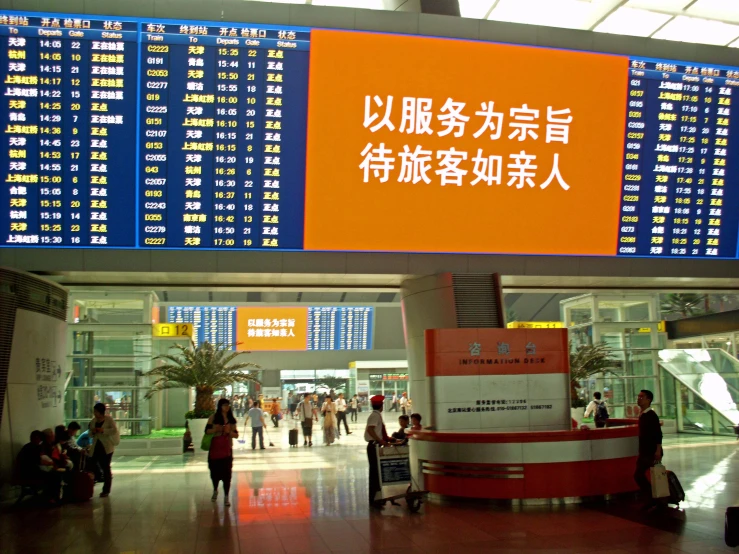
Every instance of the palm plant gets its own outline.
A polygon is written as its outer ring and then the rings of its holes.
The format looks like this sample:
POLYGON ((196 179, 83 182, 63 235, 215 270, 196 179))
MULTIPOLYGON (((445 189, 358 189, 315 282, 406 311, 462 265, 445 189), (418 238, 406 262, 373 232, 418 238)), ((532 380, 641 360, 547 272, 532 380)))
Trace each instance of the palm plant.
POLYGON ((240 362, 232 363, 242 352, 232 350, 232 345, 213 344, 207 341, 197 346, 174 345, 173 349, 179 350, 178 354, 166 354, 153 358, 166 362, 146 373, 155 379, 145 397, 150 398, 157 392, 172 388, 195 388, 196 397, 194 417, 208 417, 214 410, 213 394, 215 390, 236 383, 260 383, 255 376, 242 370, 249 368, 259 369, 259 366, 251 362, 240 362))
POLYGON ((581 388, 579 382, 590 379, 593 375, 610 373, 616 375, 611 369, 616 366, 617 360, 612 357, 612 351, 611 347, 604 343, 592 345, 582 345, 573 349, 570 341, 570 382, 572 407, 580 407, 580 401, 577 389, 581 388))
POLYGON ((666 295, 662 298, 660 308, 662 315, 678 314, 685 318, 695 315, 706 313, 709 308, 700 306, 707 301, 707 295, 687 293, 674 293, 666 295))

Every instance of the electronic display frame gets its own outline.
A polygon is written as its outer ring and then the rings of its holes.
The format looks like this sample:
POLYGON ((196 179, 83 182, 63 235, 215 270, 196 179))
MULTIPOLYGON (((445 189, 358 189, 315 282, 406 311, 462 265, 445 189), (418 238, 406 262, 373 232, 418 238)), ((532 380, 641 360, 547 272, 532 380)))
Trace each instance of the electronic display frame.
MULTIPOLYGON (((618 243, 613 248, 614 252, 605 254, 542 252, 467 251, 462 249, 427 250, 414 250, 327 248, 305 248, 305 234, 302 248, 280 247, 272 250, 283 252, 369 252, 376 253, 391 252, 487 255, 503 254, 524 255, 599 256, 655 259, 660 258, 689 259, 736 259, 739 255, 739 224, 725 230, 734 235, 730 240, 737 246, 732 253, 719 256, 669 254, 662 255, 638 253, 618 254, 618 243)), ((235 26, 241 28, 252 26, 309 33, 323 28, 288 25, 259 25, 243 22, 195 20, 179 20, 170 18, 116 17, 110 16, 36 12, 4 11, 9 16, 75 18, 98 21, 115 21, 133 22, 139 26, 139 35, 143 24, 153 22, 171 25, 235 26)), ((411 40, 427 38, 456 42, 466 42, 478 44, 511 46, 538 50, 596 54, 600 56, 665 65, 708 67, 727 72, 739 72, 739 66, 730 66, 722 64, 709 64, 657 58, 646 56, 621 55, 613 53, 497 42, 453 37, 436 37, 425 35, 403 36, 411 40)), ((159 248, 149 248, 141 245, 137 237, 135 246, 122 245, 104 246, 83 245, 45 245, 31 246, 40 248, 47 247, 51 248, 94 249, 100 248, 145 250, 154 251, 158 249, 183 251, 189 248, 181 246, 167 246, 159 248)), ((141 224, 139 203, 141 190, 139 171, 140 161, 140 136, 136 144, 136 232, 138 236, 141 224)), ((141 111, 141 48, 143 44, 139 38, 136 42, 138 55, 138 63, 136 109, 136 124, 139 131, 141 111)), ((251 248, 234 248, 198 247, 189 249, 239 252, 258 251, 268 251, 272 248, 255 247, 251 248)), ((344 33, 352 33, 356 35, 402 36, 384 32, 370 33, 362 31, 340 31, 344 33)), ((2 244, 0 247, 11 248, 29 248, 28 244, 2 244)), ((303 226, 307 225, 308 216, 304 207, 303 218, 303 226)), ((726 208, 732 212, 732 204, 726 208)), ((307 187, 307 176, 303 186, 307 187)), ((623 138, 624 146, 628 139, 623 138)), ((306 202, 304 189, 303 202, 306 202)), ((625 171, 621 171, 623 179, 625 171)))

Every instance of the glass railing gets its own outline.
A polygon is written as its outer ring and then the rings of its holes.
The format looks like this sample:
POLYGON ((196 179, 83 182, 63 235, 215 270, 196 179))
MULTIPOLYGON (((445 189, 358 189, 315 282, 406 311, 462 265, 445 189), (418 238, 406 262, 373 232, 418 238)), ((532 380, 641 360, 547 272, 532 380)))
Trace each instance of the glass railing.
POLYGON ((658 351, 660 365, 693 393, 701 398, 706 404, 733 425, 739 425, 739 410, 736 405, 739 400, 739 361, 726 352, 720 349, 668 349, 658 351))

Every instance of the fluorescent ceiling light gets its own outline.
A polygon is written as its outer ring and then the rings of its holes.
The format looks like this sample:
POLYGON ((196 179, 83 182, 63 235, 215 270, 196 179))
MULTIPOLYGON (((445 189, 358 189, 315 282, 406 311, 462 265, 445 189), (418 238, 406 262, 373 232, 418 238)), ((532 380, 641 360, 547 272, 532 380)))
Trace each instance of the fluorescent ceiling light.
POLYGON ((687 8, 686 14, 692 16, 710 18, 730 22, 739 22, 739 2, 736 0, 699 0, 687 8))
POLYGON ((501 0, 490 14, 489 19, 493 20, 545 26, 579 29, 588 28, 595 5, 595 3, 579 0, 501 0))
POLYGON ((739 25, 734 25, 717 21, 681 16, 677 16, 654 34, 652 38, 686 42, 719 45, 727 45, 739 37, 739 25))
POLYGON ((648 37, 673 17, 670 15, 643 10, 625 7, 621 7, 612 13, 593 30, 599 32, 644 37, 648 37))
POLYGON ((484 19, 493 4, 493 0, 459 0, 460 16, 467 18, 484 19))
POLYGON ((624 5, 627 7, 640 9, 664 11, 675 13, 682 11, 686 6, 690 4, 692 0, 630 0, 624 5))
POLYGON ((385 9, 384 0, 313 0, 312 5, 328 6, 335 7, 343 7, 356 8, 382 10, 385 9))
POLYGON ((739 39, 738 39, 727 46, 734 48, 739 48, 739 39))

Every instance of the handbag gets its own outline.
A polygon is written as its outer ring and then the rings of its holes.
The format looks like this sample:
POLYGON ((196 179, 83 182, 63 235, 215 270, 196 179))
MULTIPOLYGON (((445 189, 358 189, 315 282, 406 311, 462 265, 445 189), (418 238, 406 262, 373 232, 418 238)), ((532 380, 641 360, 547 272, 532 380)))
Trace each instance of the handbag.
POLYGON ((666 468, 661 464, 655 464, 650 470, 652 493, 652 498, 655 499, 669 497, 670 495, 669 483, 666 468))
POLYGON ((211 434, 207 434, 207 433, 203 435, 203 436, 200 447, 202 451, 209 451, 212 443, 213 435, 211 434))

